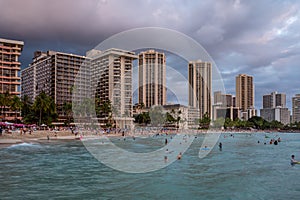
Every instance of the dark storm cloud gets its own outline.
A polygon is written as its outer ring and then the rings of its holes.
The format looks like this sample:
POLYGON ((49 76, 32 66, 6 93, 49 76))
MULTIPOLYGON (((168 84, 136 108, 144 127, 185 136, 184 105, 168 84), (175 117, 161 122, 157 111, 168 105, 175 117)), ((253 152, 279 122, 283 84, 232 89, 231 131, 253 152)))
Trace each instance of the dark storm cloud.
MULTIPOLYGON (((256 87, 256 101, 260 102, 261 97, 265 92, 276 91, 287 93, 288 99, 296 93, 300 93, 299 82, 299 64, 300 38, 299 1, 274 1, 268 0, 262 1, 258 0, 248 1, 236 0, 212 1, 155 1, 149 0, 145 1, 133 0, 128 1, 106 0, 80 0, 76 1, 68 0, 55 0, 51 1, 41 0, 28 0, 24 1, 14 0, 0 0, 0 37, 23 40, 26 42, 22 56, 23 68, 29 63, 35 50, 53 50, 62 51, 84 55, 86 51, 94 47, 103 40, 116 33, 133 28, 149 26, 155 26, 175 29, 186 34, 202 44, 215 61, 223 76, 227 91, 234 93, 235 89, 235 76, 240 73, 245 73, 254 76, 256 87)), ((183 62, 170 57, 167 64, 184 72, 185 65, 182 69, 183 62)), ((262 107, 259 102, 256 107, 262 107)), ((176 81, 172 77, 169 81, 176 81)))

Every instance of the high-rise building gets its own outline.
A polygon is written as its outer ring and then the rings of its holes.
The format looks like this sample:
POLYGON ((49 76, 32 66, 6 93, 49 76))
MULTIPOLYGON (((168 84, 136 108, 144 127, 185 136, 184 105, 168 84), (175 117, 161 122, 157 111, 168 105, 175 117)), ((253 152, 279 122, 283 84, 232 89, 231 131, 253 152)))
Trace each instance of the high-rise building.
MULTIPOLYGON (((76 55, 72 54, 53 51, 42 52, 40 51, 36 51, 32 62, 29 67, 23 70, 21 74, 22 78, 21 94, 23 96, 27 95, 33 103, 36 97, 43 91, 44 92, 51 97, 52 97, 56 104, 56 110, 58 115, 61 120, 66 117, 63 108, 63 103, 72 103, 72 91, 77 73, 87 60, 85 56, 76 55)), ((84 97, 89 93, 90 89, 85 81, 89 81, 89 72, 88 65, 87 65, 80 70, 85 71, 86 75, 85 79, 82 75, 83 84, 82 85, 87 87, 80 88, 84 97)), ((81 71, 81 75, 83 74, 81 71)))
MULTIPOLYGON (((20 79, 19 73, 21 68, 21 64, 19 60, 19 56, 20 56, 25 42, 21 41, 5 39, 0 38, 0 77, 1 75, 0 84, 0 93, 2 94, 7 92, 11 95, 19 95, 20 93, 19 89, 21 82, 20 84, 21 77, 20 79)), ((20 112, 17 112, 13 111, 8 107, 2 107, 1 110, 2 108, 1 118, 7 120, 12 120, 16 118, 20 118, 20 112)))
POLYGON ((274 108, 279 106, 282 107, 286 107, 286 95, 284 94, 279 93, 275 92, 270 93, 272 94, 263 95, 263 108, 274 108))
POLYGON ((290 123, 290 111, 285 107, 277 107, 275 108, 268 108, 260 109, 260 116, 264 119, 269 122, 276 120, 276 121, 280 122, 285 125, 290 123))
POLYGON ((164 53, 153 50, 149 50, 142 52, 138 55, 138 64, 139 82, 138 99, 140 104, 143 103, 148 108, 154 105, 166 105, 166 57, 164 53))
POLYGON ((206 114, 207 113, 209 117, 213 117, 211 116, 212 110, 212 83, 212 65, 210 62, 206 62, 198 60, 199 61, 190 61, 188 64, 188 70, 189 92, 189 106, 191 107, 198 108, 200 112, 200 118, 202 118, 204 114, 206 114))
POLYGON ((286 95, 284 94, 280 94, 276 92, 272 92, 271 94, 263 95, 263 109, 260 109, 260 116, 266 120, 270 122, 275 120, 280 122, 284 124, 289 124, 290 122, 290 112, 286 106, 286 95))
POLYGON ((215 106, 216 104, 220 105, 224 107, 229 107, 233 106, 233 98, 231 94, 222 94, 222 92, 221 91, 218 91, 214 92, 214 102, 215 106))
MULTIPOLYGON (((87 54, 87 56, 91 57, 92 87, 94 91, 91 92, 100 100, 100 104, 104 104, 106 102, 111 102, 112 108, 112 114, 117 128, 131 128, 133 120, 132 115, 132 73, 133 61, 139 57, 135 53, 119 49, 109 49, 105 51, 94 52, 98 50, 92 50, 94 55, 87 54)), ((109 114, 104 112, 99 117, 103 119, 107 119, 109 114)))
POLYGON ((295 97, 292 97, 292 121, 295 122, 300 122, 300 94, 296 94, 295 97))
POLYGON ((229 118, 232 120, 239 118, 239 110, 238 108, 233 105, 235 105, 234 98, 231 94, 222 94, 222 92, 220 91, 216 91, 215 93, 214 91, 214 96, 213 115, 213 120, 217 120, 219 118, 229 118))
POLYGON ((236 78, 236 106, 240 108, 242 111, 246 111, 250 109, 254 108, 254 90, 253 77, 245 74, 239 74, 236 78))

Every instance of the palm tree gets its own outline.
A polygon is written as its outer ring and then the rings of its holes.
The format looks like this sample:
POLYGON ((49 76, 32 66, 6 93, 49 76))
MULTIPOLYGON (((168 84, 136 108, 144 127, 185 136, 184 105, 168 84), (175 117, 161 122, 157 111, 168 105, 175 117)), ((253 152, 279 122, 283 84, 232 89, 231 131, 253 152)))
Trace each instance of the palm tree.
POLYGON ((42 119, 42 113, 46 113, 49 109, 50 111, 51 105, 51 99, 47 96, 45 92, 44 91, 42 92, 37 96, 33 105, 33 108, 38 111, 39 111, 39 125, 41 125, 42 119))
POLYGON ((22 102, 18 96, 14 95, 11 101, 11 109, 13 112, 14 110, 16 115, 15 117, 17 120, 17 116, 18 112, 17 111, 21 112, 22 104, 22 102))
POLYGON ((68 102, 65 102, 63 105, 63 110, 67 118, 67 123, 68 125, 71 121, 72 111, 72 103, 68 102))
POLYGON ((7 90, 4 94, 0 94, 0 99, 1 113, 3 116, 3 121, 5 121, 6 114, 5 113, 5 108, 10 107, 11 105, 11 97, 8 91, 7 90))
POLYGON ((34 111, 32 107, 33 104, 31 100, 28 95, 24 95, 21 100, 22 104, 21 115, 23 119, 24 122, 29 123, 33 123, 37 121, 36 117, 36 113, 34 111))

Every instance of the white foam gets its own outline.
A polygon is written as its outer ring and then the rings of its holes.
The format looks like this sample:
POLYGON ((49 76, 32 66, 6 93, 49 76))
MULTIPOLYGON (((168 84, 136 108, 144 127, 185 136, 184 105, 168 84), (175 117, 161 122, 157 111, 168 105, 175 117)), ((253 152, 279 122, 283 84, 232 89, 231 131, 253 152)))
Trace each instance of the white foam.
POLYGON ((11 148, 24 147, 36 147, 41 146, 39 144, 29 143, 23 142, 25 143, 21 143, 12 145, 9 147, 7 148, 11 148))

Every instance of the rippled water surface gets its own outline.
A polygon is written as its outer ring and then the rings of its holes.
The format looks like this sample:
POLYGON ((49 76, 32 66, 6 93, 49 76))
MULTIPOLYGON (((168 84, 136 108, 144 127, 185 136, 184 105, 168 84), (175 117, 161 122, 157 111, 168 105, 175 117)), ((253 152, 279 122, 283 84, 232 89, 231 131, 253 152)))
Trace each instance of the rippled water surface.
MULTIPOLYGON (((234 137, 221 135, 220 140, 224 145, 221 152, 216 145, 209 155, 203 159, 198 159, 198 151, 204 136, 198 136, 189 149, 183 156, 181 160, 177 161, 165 168, 154 172, 141 174, 128 174, 111 169, 102 164, 91 155, 80 141, 52 141, 44 143, 24 143, 0 149, 0 199, 300 199, 300 165, 290 166, 290 155, 295 153, 296 159, 300 160, 300 134, 281 133, 276 137, 281 137, 282 141, 277 146, 268 144, 270 138, 275 137, 278 133, 269 133, 269 138, 265 138, 265 134, 255 134, 234 134, 234 137)), ((148 152, 163 146, 166 136, 161 136, 150 138, 128 138, 126 140, 112 139, 119 146, 135 152, 148 152)))

